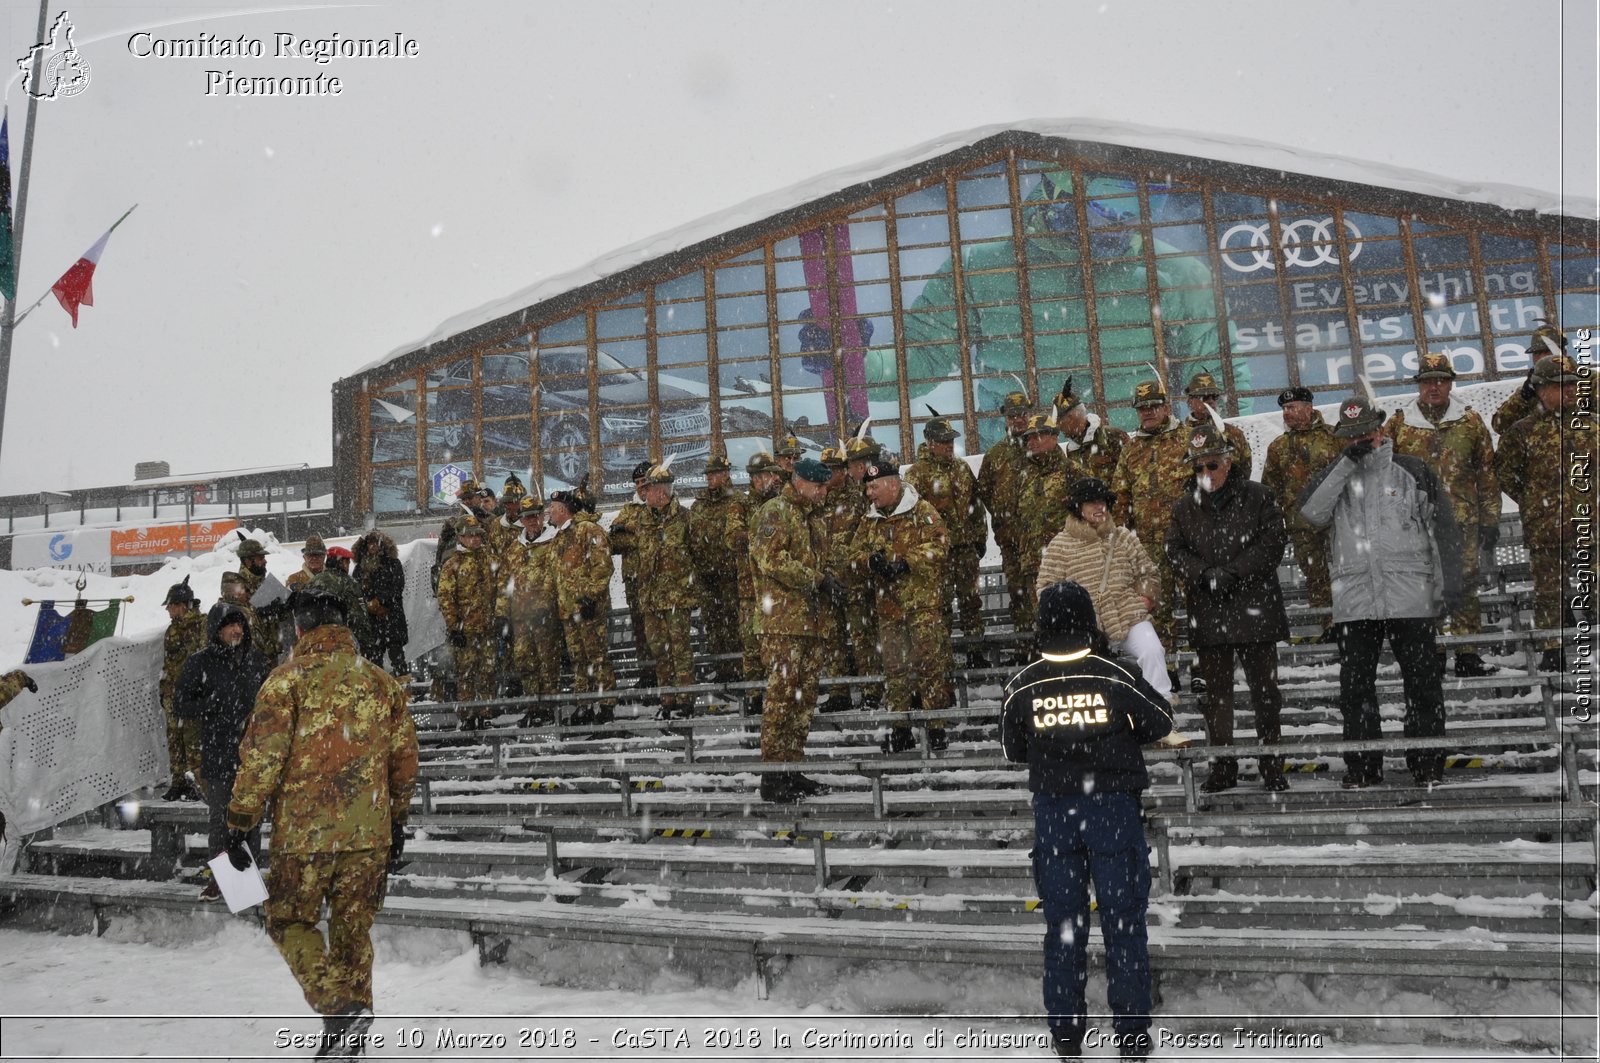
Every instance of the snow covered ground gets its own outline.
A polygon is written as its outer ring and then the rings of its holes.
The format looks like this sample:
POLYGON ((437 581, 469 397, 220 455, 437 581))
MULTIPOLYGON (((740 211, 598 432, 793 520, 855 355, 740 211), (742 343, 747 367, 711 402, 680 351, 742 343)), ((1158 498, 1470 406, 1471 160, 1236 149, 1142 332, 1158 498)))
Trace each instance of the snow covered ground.
MULTIPOLYGON (((1037 983, 1015 971, 847 967, 822 960, 798 962, 780 974, 769 1001, 756 1001, 750 980, 734 970, 690 970, 656 950, 527 942, 504 965, 483 967, 465 935, 381 927, 374 981, 382 1046, 373 1059, 780 1059, 809 1060, 1053 1058, 1041 1041, 1037 983)), ((312 1054, 290 1040, 318 1029, 277 952, 252 922, 187 919, 163 914, 114 925, 103 939, 0 931, 3 1058, 290 1059, 312 1054)), ((1593 992, 1569 988, 1565 1001, 1548 987, 1517 983, 1456 988, 1446 997, 1418 980, 1328 980, 1319 986, 1284 976, 1165 982, 1153 1032, 1168 1042, 1155 1059, 1346 1060, 1595 1059, 1593 992)), ((1090 1007, 1105 997, 1099 976, 1090 979, 1090 1007)), ((1115 1049, 1101 1045, 1089 1057, 1115 1057, 1115 1049)))

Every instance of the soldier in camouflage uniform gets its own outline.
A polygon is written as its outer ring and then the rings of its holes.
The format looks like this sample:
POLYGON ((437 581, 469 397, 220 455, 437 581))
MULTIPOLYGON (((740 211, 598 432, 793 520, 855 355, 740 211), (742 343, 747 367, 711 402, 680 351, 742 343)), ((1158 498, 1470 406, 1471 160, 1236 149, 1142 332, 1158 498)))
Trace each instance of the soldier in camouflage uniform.
MULTIPOLYGON (((871 506, 857 536, 855 558, 858 571, 875 589, 879 636, 886 684, 886 707, 891 714, 910 712, 915 705, 931 713, 944 712, 952 702, 947 672, 952 668, 949 628, 944 622, 940 601, 948 559, 949 535, 937 511, 900 477, 898 464, 892 455, 883 455, 866 469, 865 486, 871 506)), ((895 723, 882 744, 886 754, 912 749, 916 743, 907 724, 895 723)), ((948 741, 943 721, 936 718, 927 723, 928 744, 933 751, 947 749, 948 741)))
MULTIPOLYGON (((568 655, 572 662, 575 692, 582 693, 615 690, 616 682, 608 654, 608 620, 610 612, 611 551, 606 532, 575 491, 552 492, 546 505, 547 521, 555 531, 551 540, 557 599, 568 655)), ((614 711, 614 701, 580 703, 570 723, 609 723, 614 711)))
MULTIPOLYGON (((313 534, 307 537, 302 549, 303 568, 289 577, 284 583, 291 592, 307 585, 317 576, 325 573, 330 576, 329 586, 346 604, 350 627, 360 646, 369 646, 372 640, 370 619, 363 605, 359 586, 345 573, 327 564, 328 550, 321 537, 313 534)), ((285 616, 285 622, 289 627, 287 633, 292 639, 292 618, 285 616)), ((270 656, 273 648, 264 651, 270 656)))
MULTIPOLYGON (((1461 565, 1464 590, 1460 607, 1448 618, 1448 633, 1455 635, 1476 634, 1482 630, 1479 591, 1480 553, 1492 567, 1500 529, 1501 489, 1493 467, 1494 452, 1488 428, 1480 415, 1452 394, 1455 371, 1448 354, 1434 353, 1424 355, 1413 381, 1418 384, 1419 396, 1398 406, 1385 426, 1385 433, 1393 442, 1394 454, 1415 456, 1431 468, 1449 491, 1463 547, 1461 565)), ((1486 676, 1499 670, 1485 664, 1476 652, 1458 651, 1454 668, 1456 676, 1486 676)))
MULTIPOLYGON (((1534 621, 1537 629, 1573 628, 1575 612, 1581 609, 1594 622, 1593 596, 1596 579, 1592 556, 1581 575, 1573 547, 1581 522, 1591 524, 1595 513, 1594 473, 1600 441, 1592 406, 1593 370, 1587 368, 1581 377, 1573 358, 1564 354, 1539 361, 1531 378, 1541 409, 1514 424, 1501 437, 1495 465, 1500 485, 1518 505, 1534 581, 1534 621), (1580 406, 1580 380, 1589 394, 1580 406)), ((1551 637, 1542 645, 1541 671, 1565 672, 1566 662, 1561 637, 1551 637)))
POLYGON ((457 499, 460 509, 445 520, 436 536, 436 553, 430 569, 430 582, 436 594, 440 572, 445 561, 453 555, 459 529, 463 520, 469 516, 476 517, 481 516, 473 506, 479 501, 479 486, 475 480, 467 478, 460 483, 457 492, 457 499))
POLYGON ((805 447, 795 434, 792 432, 780 441, 773 452, 783 480, 787 482, 792 475, 796 464, 805 454, 805 447))
MULTIPOLYGON (((749 542, 759 606, 756 616, 767 678, 761 729, 761 758, 766 763, 800 763, 816 702, 822 650, 816 618, 820 605, 827 550, 826 518, 822 506, 830 473, 819 461, 801 458, 781 494, 763 503, 755 516, 749 542)), ((791 801, 828 792, 829 788, 793 770, 763 773, 760 786, 762 800, 791 801)))
MULTIPOLYGON (((731 514, 743 507, 741 497, 731 486, 731 463, 723 453, 709 457, 705 466, 707 486, 688 512, 690 547, 700 594, 699 605, 709 654, 716 658, 737 654, 741 651, 739 622, 739 575, 736 560, 726 547, 726 530, 731 514)), ((738 676, 738 666, 734 662, 718 659, 714 665, 717 682, 732 682, 738 676)))
MULTIPOLYGON (((1196 430, 1212 426, 1211 415, 1206 409, 1208 405, 1220 414, 1221 388, 1211 373, 1203 371, 1191 378, 1184 392, 1189 402, 1190 414, 1185 423, 1186 431, 1191 434, 1196 430)), ((1251 451, 1247 439, 1241 429, 1234 425, 1226 425, 1226 435, 1234 451, 1233 462, 1242 467, 1248 476, 1253 468, 1251 451)))
POLYGON ((1023 564, 1018 546, 1021 520, 1018 503, 1022 471, 1027 459, 1022 437, 1033 407, 1025 393, 1018 391, 1005 395, 1001 408, 1007 431, 1006 436, 986 451, 976 479, 978 497, 988 513, 992 531, 1001 552, 1003 573, 1009 597, 1012 622, 1018 631, 1031 627, 1034 598, 1033 589, 1026 579, 1027 566, 1023 564))
POLYGON ((1192 469, 1185 459, 1190 435, 1172 414, 1163 386, 1157 381, 1144 381, 1136 386, 1133 404, 1141 425, 1124 449, 1110 486, 1117 497, 1114 513, 1119 522, 1135 531, 1156 565, 1161 577, 1161 595, 1151 619, 1164 646, 1174 648, 1178 645, 1174 609, 1178 591, 1164 545, 1174 503, 1184 490, 1192 469))
POLYGON ((249 602, 250 593, 245 579, 239 572, 224 572, 221 578, 219 600, 238 606, 246 617, 251 634, 252 643, 272 662, 276 647, 277 629, 276 625, 263 620, 256 609, 249 602), (261 639, 266 640, 258 644, 261 639))
MULTIPOLYGON (((273 603, 260 607, 251 606, 247 611, 253 643, 269 660, 275 662, 281 655, 282 646, 279 635, 279 623, 285 613, 283 603, 273 603)), ((267 573, 267 554, 263 545, 256 540, 244 538, 241 534, 242 541, 238 549, 240 565, 236 575, 244 587, 242 602, 247 605, 263 584, 267 573)))
MULTIPOLYGON (((688 513, 676 498, 672 486, 675 477, 669 466, 659 465, 648 471, 641 493, 648 509, 637 525, 636 551, 639 603, 646 626, 647 640, 655 653, 657 678, 664 687, 681 687, 694 685, 694 666, 690 641, 692 613, 700 601, 691 551, 688 513)), ((695 698, 693 694, 662 694, 660 719, 692 716, 695 698)))
MULTIPOLYGON (((947 630, 953 630, 952 598, 957 602, 963 634, 980 639, 986 634, 978 585, 978 570, 987 539, 985 511, 977 493, 977 481, 966 461, 954 457, 954 441, 960 434, 945 417, 936 415, 923 426, 927 450, 908 472, 904 480, 940 514, 949 536, 949 558, 942 593, 942 616, 947 630)), ((988 659, 980 646, 968 652, 968 667, 988 667, 988 659)))
MULTIPOLYGON (((453 654, 457 700, 464 701, 492 700, 496 695, 496 609, 501 581, 497 557, 486 548, 484 528, 476 518, 467 518, 460 525, 454 554, 446 560, 439 575, 438 602, 446 624, 447 638, 453 654)), ((495 713, 488 707, 459 710, 462 730, 482 730, 495 713)))
POLYGON ((159 688, 160 700, 166 716, 171 783, 162 800, 202 800, 202 794, 188 775, 200 771, 200 728, 198 719, 183 719, 175 714, 175 687, 183 665, 189 656, 205 648, 208 641, 206 618, 198 609, 198 602, 186 576, 183 581, 170 587, 164 602, 170 621, 163 640, 164 658, 159 688))
MULTIPOLYGON (((497 613, 512 625, 511 665, 517 674, 523 696, 550 696, 559 692, 563 636, 556 590, 556 553, 552 545, 554 530, 547 529, 544 511, 538 500, 524 497, 518 507, 520 534, 501 554, 502 591, 497 613)), ((528 708, 518 725, 524 727, 550 722, 554 713, 546 707, 528 708)))
POLYGON ((632 469, 632 477, 636 490, 634 496, 620 508, 613 518, 608 533, 610 548, 621 560, 620 568, 640 672, 637 687, 651 687, 657 685, 654 647, 650 646, 642 609, 639 601, 637 543, 638 526, 648 509, 641 495, 648 474, 654 463, 643 460, 632 469))
MULTIPOLYGON (((830 547, 834 572, 845 586, 845 637, 853 662, 853 674, 857 676, 880 675, 883 671, 877 624, 876 593, 873 581, 860 573, 855 563, 855 539, 860 532, 870 505, 864 488, 865 472, 881 455, 881 446, 869 435, 859 434, 845 445, 846 473, 845 493, 841 495, 845 509, 834 512, 834 522, 830 524, 830 547)), ((870 711, 882 705, 882 689, 876 686, 862 688, 862 709, 870 711)))
POLYGON ((1060 442, 1067 461, 1070 483, 1091 477, 1108 483, 1129 437, 1123 429, 1104 423, 1072 390, 1073 379, 1069 375, 1055 403, 1056 425, 1060 433, 1060 442))
MULTIPOLYGON (((782 483, 782 472, 771 454, 759 450, 746 462, 749 481, 748 493, 742 496, 738 507, 730 510, 724 536, 726 548, 738 567, 738 587, 741 643, 743 655, 742 676, 747 683, 766 679, 759 636, 759 617, 754 564, 751 553, 751 536, 756 516, 763 504, 778 494, 782 483)), ((757 693, 745 697, 750 714, 760 715, 763 704, 763 694, 757 693)))
MULTIPOLYGON (((1028 458, 1022 474, 1018 503, 1020 523, 1017 539, 1020 571, 1024 578, 1035 584, 1043 550, 1063 527, 1068 511, 1067 501, 1071 478, 1065 457, 1057 444, 1058 433, 1052 421, 1044 415, 1035 415, 1029 419, 1023 435, 1028 458)), ((1031 630, 1035 621, 1035 604, 1030 601, 1023 617, 1025 624, 1019 630, 1031 630)))
MULTIPOLYGON (((1278 398, 1286 431, 1268 446, 1261 482, 1272 492, 1283 513, 1297 563, 1305 578, 1311 607, 1328 610, 1332 603, 1328 564, 1328 529, 1314 527, 1299 516, 1298 496, 1312 477, 1341 455, 1344 446, 1333 436, 1333 429, 1313 406, 1313 394, 1308 388, 1298 387, 1284 390, 1278 398)), ((1336 638, 1330 619, 1324 623, 1324 632, 1319 641, 1332 643, 1336 638)))
POLYGON ((486 523, 487 544, 492 551, 502 555, 512 548, 523 532, 519 517, 527 501, 527 489, 514 473, 508 475, 503 483, 500 498, 501 513, 486 523))
MULTIPOLYGON (((848 611, 851 599, 849 541, 865 508, 865 497, 858 485, 846 474, 847 462, 842 447, 823 448, 820 461, 831 472, 822 506, 827 528, 827 551, 824 563, 825 579, 820 603, 819 630, 823 645, 823 676, 846 677, 856 674, 849 634, 848 611)), ((853 706, 849 689, 835 686, 824 700, 821 712, 849 711, 853 706)))
POLYGON ((418 765, 418 746, 404 687, 376 665, 361 657, 336 599, 311 591, 297 595, 294 610, 299 637, 291 661, 273 671, 260 689, 240 750, 240 764, 227 814, 229 858, 239 869, 249 866, 243 840, 271 809, 273 826, 266 927, 314 1011, 324 1016, 324 1037, 362 1038, 373 1019, 371 923, 382 904, 387 864, 400 856, 418 765), (326 943, 318 924, 328 906, 326 943))
POLYGON ((1533 371, 1539 362, 1548 357, 1565 353, 1569 345, 1568 338, 1555 327, 1543 322, 1534 332, 1527 345, 1527 351, 1533 362, 1522 385, 1507 398, 1493 416, 1491 423, 1495 433, 1503 436, 1511 427, 1523 418, 1539 412, 1541 407, 1532 378, 1533 371))

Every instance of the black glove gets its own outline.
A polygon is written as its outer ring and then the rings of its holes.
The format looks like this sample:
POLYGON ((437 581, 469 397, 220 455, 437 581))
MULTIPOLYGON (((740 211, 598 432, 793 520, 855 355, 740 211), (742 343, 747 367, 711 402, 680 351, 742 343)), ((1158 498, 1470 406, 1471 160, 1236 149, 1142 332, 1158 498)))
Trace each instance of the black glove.
POLYGON ((464 631, 458 630, 452 630, 448 636, 448 641, 451 646, 456 648, 465 647, 468 643, 468 639, 464 631))
POLYGON ((242 872, 249 868, 253 862, 246 844, 246 832, 235 828, 229 828, 227 835, 227 855, 230 863, 236 870, 242 872))
POLYGON ((1519 392, 1524 401, 1532 401, 1536 399, 1537 395, 1537 391, 1532 382, 1533 367, 1530 367, 1524 381, 1520 387, 1519 392))
POLYGON ((1203 578, 1213 592, 1224 595, 1230 592, 1233 587, 1237 582, 1237 576, 1231 572, 1221 567, 1213 567, 1204 571, 1203 578))
POLYGON ((909 563, 903 559, 892 561, 888 560, 882 552, 876 552, 869 557, 869 568, 881 578, 888 582, 892 582, 909 572, 909 563))
POLYGON ((392 872, 401 860, 407 838, 403 824, 397 823, 391 823, 391 841, 388 854, 389 868, 392 872))
POLYGON ((826 593, 834 605, 842 606, 847 598, 847 589, 840 579, 832 573, 824 574, 819 584, 820 588, 826 593))
POLYGON ((30 677, 25 675, 23 681, 24 687, 30 692, 37 693, 39 688, 36 682, 30 677))
POLYGON ((595 599, 585 596, 578 599, 579 617, 586 621, 594 620, 598 614, 598 604, 595 599))
POLYGON ((1342 453, 1353 461, 1357 461, 1373 451, 1375 446, 1371 438, 1364 438, 1348 445, 1342 453))
POLYGON ((1498 544, 1500 533, 1498 525, 1488 525, 1479 528, 1479 541, 1481 550, 1487 553, 1492 553, 1498 544))

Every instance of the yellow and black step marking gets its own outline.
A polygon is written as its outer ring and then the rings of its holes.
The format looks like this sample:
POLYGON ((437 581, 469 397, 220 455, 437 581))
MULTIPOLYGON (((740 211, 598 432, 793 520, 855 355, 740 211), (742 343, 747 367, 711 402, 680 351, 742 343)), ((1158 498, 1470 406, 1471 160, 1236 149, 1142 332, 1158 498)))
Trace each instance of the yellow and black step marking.
MULTIPOLYGON (((799 834, 787 829, 774 830, 771 836, 775 839, 784 840, 805 841, 811 839, 813 835, 799 834)), ((828 841, 833 840, 835 834, 830 831, 823 831, 822 836, 823 840, 828 841)))
POLYGON ((634 791, 655 790, 660 790, 664 789, 664 783, 660 780, 636 780, 632 783, 634 791))
POLYGON ((558 780, 547 780, 545 781, 533 781, 526 784, 525 789, 530 792, 555 792, 562 789, 562 783, 558 780))
POLYGON ((669 828, 657 828, 653 830, 654 836, 670 838, 711 838, 713 833, 711 829, 669 828))
POLYGON ((1480 756, 1465 756, 1458 755, 1446 757, 1445 768, 1475 768, 1496 767, 1500 766, 1498 761, 1491 762, 1488 758, 1480 756))

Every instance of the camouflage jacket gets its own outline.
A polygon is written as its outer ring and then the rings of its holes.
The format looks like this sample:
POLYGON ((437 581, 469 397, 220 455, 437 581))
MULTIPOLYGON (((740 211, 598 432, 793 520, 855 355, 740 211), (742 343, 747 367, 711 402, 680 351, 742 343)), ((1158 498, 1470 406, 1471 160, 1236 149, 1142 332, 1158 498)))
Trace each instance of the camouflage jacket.
POLYGON ((743 508, 743 495, 731 488, 707 488, 688 510, 689 540, 696 574, 704 585, 731 584, 738 579, 738 568, 735 557, 726 548, 726 530, 730 514, 743 508))
POLYGON ((755 515, 750 536, 750 553, 754 570, 755 593, 760 605, 755 614, 755 630, 758 635, 819 636, 818 618, 820 602, 818 585, 823 575, 827 551, 826 516, 821 505, 805 502, 788 484, 776 496, 763 503, 755 515))
POLYGON ((2 709, 12 701, 25 688, 28 677, 22 669, 15 669, 0 676, 0 709, 2 709))
POLYGON ((1501 489, 1494 468, 1494 452, 1488 427, 1477 413, 1453 395, 1437 425, 1429 421, 1415 398, 1398 407, 1385 425, 1385 432, 1394 444, 1395 453, 1419 458, 1431 468, 1449 492, 1456 520, 1468 549, 1476 549, 1476 542, 1466 537, 1473 527, 1497 527, 1501 510, 1501 489))
POLYGON ((677 609, 692 609, 699 604, 699 591, 693 561, 688 513, 675 497, 659 510, 647 507, 636 525, 635 554, 639 605, 642 610, 661 612, 677 609))
POLYGON ((933 506, 944 522, 950 538, 950 548, 983 548, 986 541, 985 508, 977 492, 977 481, 966 461, 958 458, 944 459, 929 454, 920 457, 904 477, 916 490, 919 496, 933 506))
POLYGON ((558 608, 556 577, 556 552, 553 532, 548 529, 531 543, 522 535, 509 543, 501 556, 500 576, 502 581, 497 615, 508 617, 518 626, 529 624, 544 616, 554 615, 558 608))
POLYGON ((404 687, 381 668, 359 656, 350 630, 339 625, 324 625, 302 635, 290 662, 274 669, 260 689, 240 750, 240 765, 227 815, 228 826, 247 830, 269 815, 273 824, 272 849, 277 852, 318 853, 388 849, 392 823, 406 823, 418 765, 418 745, 404 687))
POLYGON ((881 620, 902 621, 915 613, 936 611, 941 608, 943 574, 949 562, 949 538, 944 522, 931 504, 920 498, 914 487, 903 481, 901 496, 889 512, 883 512, 871 505, 857 537, 855 555, 858 578, 874 588, 877 614, 881 620), (870 557, 879 552, 890 562, 906 560, 910 570, 891 582, 871 570, 870 557))
POLYGON ((434 560, 430 568, 431 584, 437 594, 440 573, 445 562, 452 556, 457 543, 459 530, 465 518, 465 514, 457 514, 446 519, 436 536, 436 551, 434 560))
POLYGON ((1541 406, 1535 394, 1525 394, 1524 389, 1530 386, 1525 384, 1512 392, 1492 417, 1491 424, 1496 434, 1502 436, 1517 422, 1540 411, 1541 406))
POLYGON ((522 534, 521 523, 509 522, 503 512, 484 522, 485 532, 485 547, 498 555, 504 555, 513 545, 522 534))
POLYGON ((1114 514, 1121 523, 1135 530, 1148 549, 1153 542, 1160 549, 1171 520, 1173 506, 1192 474, 1191 463, 1185 459, 1191 434, 1173 417, 1153 433, 1137 432, 1130 439, 1122 454, 1109 487, 1117 496, 1114 514))
MULTIPOLYGON (((170 622, 163 639, 164 657, 159 689, 161 703, 168 711, 172 709, 175 686, 183 665, 190 655, 204 648, 208 641, 207 626, 205 614, 192 609, 170 622)), ((274 641, 273 650, 277 647, 274 641)))
MULTIPOLYGON (((1253 469, 1251 448, 1243 431, 1233 424, 1225 424, 1225 433, 1235 452, 1232 457, 1234 464, 1242 466, 1248 478, 1253 469)), ((1198 418, 1191 416, 1182 423, 1187 433, 1210 424, 1210 418, 1198 418)))
POLYGON ((567 525, 558 529, 550 542, 555 553, 554 574, 559 609, 563 620, 570 620, 578 614, 581 598, 590 598, 604 608, 609 608, 611 583, 613 568, 607 533, 591 513, 577 514, 567 525))
POLYGON ((637 537, 638 527, 649 508, 636 495, 634 499, 624 504, 614 516, 608 531, 610 550, 621 557, 621 575, 626 583, 636 583, 638 578, 637 537))
POLYGON ((496 607, 502 580, 498 572, 498 558, 485 546, 471 551, 458 547, 454 555, 447 560, 441 569, 438 592, 438 601, 448 631, 463 633, 472 638, 485 637, 493 631, 496 607))
POLYGON ((1091 423, 1081 443, 1063 436, 1060 445, 1066 458, 1070 483, 1082 478, 1095 477, 1109 484, 1120 456, 1129 439, 1128 433, 1119 428, 1102 423, 1091 423))
MULTIPOLYGON (((370 646, 372 634, 369 615, 359 587, 353 578, 329 567, 320 574, 323 578, 322 585, 331 588, 344 604, 347 611, 348 624, 355 636, 359 645, 365 647, 370 646)), ((303 568, 288 577, 284 585, 291 591, 307 586, 316 577, 303 568)), ((293 638, 293 617, 286 616, 283 623, 293 638)), ((270 657, 276 654, 279 643, 275 640, 267 652, 270 657)))
POLYGON ((1067 493, 1073 479, 1066 458, 1059 448, 1052 448, 1037 456, 1030 455, 1023 473, 1019 507, 1021 511, 1020 533, 1017 540, 1019 552, 1031 562, 1038 560, 1044 549, 1062 528, 1067 514, 1067 493))
POLYGON ((1326 423, 1320 412, 1313 411, 1312 423, 1305 429, 1288 429, 1268 446, 1261 481, 1272 493, 1285 517, 1288 528, 1293 532, 1310 532, 1316 530, 1300 518, 1297 498, 1311 478, 1340 456, 1346 443, 1334 437, 1332 427, 1326 423))
POLYGON ((1596 422, 1593 416, 1572 411, 1541 411, 1520 420, 1502 435, 1495 461, 1500 486, 1519 506, 1526 544, 1541 549, 1565 548, 1570 552, 1578 531, 1577 520, 1592 521, 1594 516, 1596 461, 1600 459, 1596 422))
POLYGON ((986 451, 976 478, 978 497, 988 512, 997 541, 1012 542, 1018 533, 1019 501, 1022 471, 1027 460, 1027 455, 1020 439, 1009 435, 986 451))
POLYGON ((853 565, 854 543, 870 505, 866 498, 863 487, 847 478, 843 483, 829 490, 823 504, 828 532, 828 555, 825 569, 847 584, 851 584, 858 578, 853 565))
POLYGON ((744 501, 740 508, 730 511, 725 536, 726 544, 738 567, 739 596, 745 599, 753 599, 756 593, 755 570, 751 552, 752 534, 757 516, 762 506, 772 498, 777 497, 778 491, 758 492, 752 488, 742 497, 744 501))

